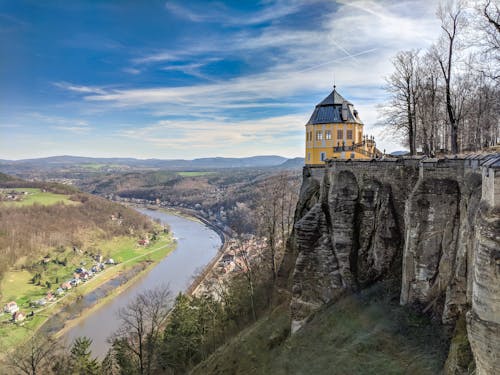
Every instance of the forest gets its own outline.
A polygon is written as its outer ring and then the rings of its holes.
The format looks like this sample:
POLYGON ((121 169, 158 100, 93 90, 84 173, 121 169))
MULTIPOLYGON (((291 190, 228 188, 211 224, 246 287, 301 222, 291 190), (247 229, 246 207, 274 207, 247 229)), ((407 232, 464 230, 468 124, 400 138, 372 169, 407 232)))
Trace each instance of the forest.
POLYGON ((390 97, 388 102, 380 106, 380 125, 389 127, 395 130, 412 155, 418 152, 428 155, 446 152, 457 153, 480 150, 497 144, 499 136, 500 90, 500 24, 498 3, 490 0, 478 2, 473 9, 467 1, 444 2, 436 9, 441 26, 441 34, 436 36, 436 41, 426 50, 409 50, 401 51, 393 58, 393 72, 386 80, 386 89, 390 97))

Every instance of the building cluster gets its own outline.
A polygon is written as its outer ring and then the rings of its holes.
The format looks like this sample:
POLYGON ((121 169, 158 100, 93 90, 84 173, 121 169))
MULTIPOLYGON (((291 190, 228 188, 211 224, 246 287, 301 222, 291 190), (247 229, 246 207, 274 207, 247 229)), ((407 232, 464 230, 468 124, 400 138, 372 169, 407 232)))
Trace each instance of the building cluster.
POLYGON ((30 193, 27 191, 10 190, 6 189, 0 189, 0 201, 20 201, 24 199, 30 193))
MULTIPOLYGON (((33 301, 29 304, 31 308, 39 308, 44 306, 50 302, 54 302, 57 298, 62 296, 66 292, 91 279, 104 270, 106 266, 115 264, 115 261, 111 257, 104 262, 101 254, 94 256, 95 263, 89 270, 83 267, 79 267, 75 269, 71 278, 61 283, 59 286, 54 292, 50 291, 43 297, 33 301)), ((4 305, 3 312, 11 315, 11 320, 15 323, 23 322, 26 318, 34 315, 34 310, 30 314, 26 314, 20 310, 19 305, 14 301, 10 301, 4 305)), ((47 258, 43 258, 41 262, 45 262, 47 258)))
POLYGON ((199 296, 210 295, 217 299, 220 297, 219 293, 224 286, 226 281, 239 274, 249 272, 253 265, 262 260, 263 254, 266 247, 266 243, 265 238, 258 237, 253 235, 249 235, 242 239, 229 239, 225 245, 222 252, 214 263, 209 272, 195 291, 195 295, 199 296))

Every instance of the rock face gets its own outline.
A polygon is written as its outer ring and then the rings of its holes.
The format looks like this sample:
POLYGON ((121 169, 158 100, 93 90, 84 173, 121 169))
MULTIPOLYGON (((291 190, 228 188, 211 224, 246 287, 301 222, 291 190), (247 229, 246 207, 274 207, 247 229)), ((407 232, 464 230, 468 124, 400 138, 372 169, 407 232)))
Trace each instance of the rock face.
POLYGON ((469 157, 464 159, 390 159, 375 161, 329 161, 325 167, 305 167, 303 184, 296 213, 294 230, 281 272, 283 277, 289 277, 292 293, 291 309, 292 333, 300 328, 310 314, 326 303, 332 303, 345 293, 350 293, 385 278, 396 278, 401 284, 400 302, 437 317, 445 324, 453 324, 467 313, 467 333, 474 356, 478 375, 500 373, 500 214, 500 154, 469 157))

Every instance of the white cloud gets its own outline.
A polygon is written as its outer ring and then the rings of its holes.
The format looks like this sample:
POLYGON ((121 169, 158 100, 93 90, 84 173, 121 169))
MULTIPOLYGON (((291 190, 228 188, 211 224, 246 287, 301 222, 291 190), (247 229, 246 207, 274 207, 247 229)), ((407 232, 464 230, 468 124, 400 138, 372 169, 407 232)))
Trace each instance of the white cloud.
MULTIPOLYGON (((272 142, 282 132, 301 129, 316 102, 311 102, 304 106, 303 96, 319 98, 327 95, 333 84, 333 75, 340 92, 354 102, 365 122, 367 131, 378 132, 373 126, 377 120, 377 105, 386 98, 383 89, 384 77, 391 73, 391 59, 399 50, 428 47, 439 34, 439 23, 434 16, 435 2, 417 0, 399 1, 387 0, 377 1, 363 0, 353 1, 341 0, 337 8, 317 19, 315 29, 285 29, 277 22, 257 30, 248 30, 226 35, 223 39, 212 39, 186 46, 183 50, 160 50, 134 58, 132 64, 166 64, 158 68, 169 71, 178 70, 201 78, 210 79, 199 72, 207 62, 221 59, 228 55, 259 54, 270 64, 264 71, 240 76, 223 81, 204 81, 196 85, 174 87, 108 88, 83 86, 61 82, 55 86, 81 94, 87 106, 96 106, 103 110, 114 110, 120 108, 149 110, 152 116, 196 117, 197 121, 160 122, 151 127, 122 131, 124 137, 139 139, 166 147, 181 147, 195 142, 199 147, 216 149, 223 139, 228 144, 247 144, 251 141, 272 147, 272 142), (290 107, 294 126, 285 123, 291 118, 285 116, 271 117, 267 114, 260 115, 257 121, 233 121, 228 110, 290 107), (171 136, 173 127, 177 136, 171 136)), ((233 23, 235 15, 223 13, 223 9, 216 8, 202 13, 178 3, 166 2, 168 12, 195 22, 206 22, 218 16, 221 23, 233 23)), ((300 9, 308 1, 281 2, 272 2, 260 12, 246 17, 247 24, 261 23, 291 14, 300 9)), ((397 148, 389 141, 381 140, 390 149, 397 148)))
POLYGON ((141 73, 141 70, 136 68, 129 67, 127 68, 123 68, 122 71, 126 73, 133 74, 131 75, 136 75, 141 73))
POLYGON ((91 128, 86 126, 52 126, 51 128, 53 129, 60 130, 68 132, 75 134, 85 134, 90 132, 91 130, 91 128))
POLYGON ((220 3, 213 3, 208 6, 205 4, 197 8, 183 5, 176 1, 166 1, 165 8, 172 14, 180 18, 186 19, 192 22, 215 22, 227 25, 256 25, 276 20, 297 12, 305 6, 312 6, 320 0, 275 0, 263 2, 262 9, 252 14, 241 15, 236 13, 220 3))
POLYGON ((290 156, 294 156, 301 152, 296 147, 302 143, 304 122, 307 121, 308 114, 270 117, 258 120, 238 120, 217 121, 195 120, 161 120, 151 125, 119 131, 116 135, 163 148, 167 148, 171 153, 189 149, 196 153, 196 157, 204 156, 203 151, 216 148, 221 154, 225 152, 228 156, 236 152, 241 153, 241 149, 247 149, 245 156, 254 155, 258 153, 278 153, 290 156))
POLYGON ((59 88, 70 91, 78 93, 87 94, 104 94, 105 92, 103 89, 96 87, 77 85, 66 82, 56 82, 52 84, 59 88))

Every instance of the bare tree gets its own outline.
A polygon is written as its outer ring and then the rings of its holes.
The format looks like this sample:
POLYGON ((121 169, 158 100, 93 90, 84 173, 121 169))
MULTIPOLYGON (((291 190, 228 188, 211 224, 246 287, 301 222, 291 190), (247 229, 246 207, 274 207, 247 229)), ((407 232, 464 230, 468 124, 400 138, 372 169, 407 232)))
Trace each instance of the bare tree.
POLYGON ((458 135, 458 131, 460 119, 460 112, 454 104, 454 95, 452 87, 452 81, 454 72, 455 54, 460 33, 467 23, 467 19, 465 13, 465 1, 461 0, 450 0, 439 5, 437 14, 441 21, 441 28, 443 31, 442 45, 446 52, 444 53, 438 48, 434 49, 436 58, 441 68, 445 85, 445 92, 446 108, 448 116, 450 129, 450 134, 451 152, 455 154, 459 152, 458 135))
POLYGON ((119 311, 118 315, 121 322, 121 327, 115 335, 114 340, 119 343, 121 350, 124 350, 130 354, 131 358, 136 365, 139 374, 151 374, 154 369, 160 335, 165 324, 171 307, 171 294, 169 289, 163 287, 152 290, 148 290, 137 296, 135 300, 119 311))
POLYGON ((43 335, 33 335, 26 343, 20 346, 7 356, 6 365, 14 370, 16 373, 29 375, 46 374, 50 373, 50 365, 59 345, 55 341, 48 337, 43 335))
POLYGON ((500 80, 500 6, 498 0, 481 0, 476 5, 476 17, 473 23, 480 32, 475 41, 476 46, 481 48, 481 53, 476 54, 477 64, 476 70, 498 84, 500 80))
MULTIPOLYGON (((236 243, 236 250, 238 257, 241 261, 241 263, 237 262, 235 263, 237 268, 242 272, 243 276, 246 281, 248 287, 250 302, 251 311, 253 320, 256 321, 257 319, 255 304, 255 275, 252 262, 255 262, 255 259, 252 259, 250 254, 252 250, 248 241, 244 239, 240 236, 235 239, 236 243)), ((256 252, 254 255, 257 256, 256 252)))
POLYGON ((284 251, 287 239, 292 229, 294 209, 298 198, 298 179, 296 175, 287 172, 283 172, 277 175, 269 177, 265 182, 261 190, 261 196, 257 203, 257 222, 259 234, 266 239, 267 243, 266 253, 269 255, 264 258, 269 259, 273 281, 276 281, 277 273, 278 263, 284 251))
POLYGON ((416 109, 419 93, 419 88, 418 65, 419 55, 416 49, 411 51, 403 51, 398 53, 393 60, 394 72, 391 76, 386 79, 386 87, 391 95, 391 100, 385 111, 386 122, 396 129, 403 132, 406 136, 411 156, 416 153, 417 126, 416 109))

